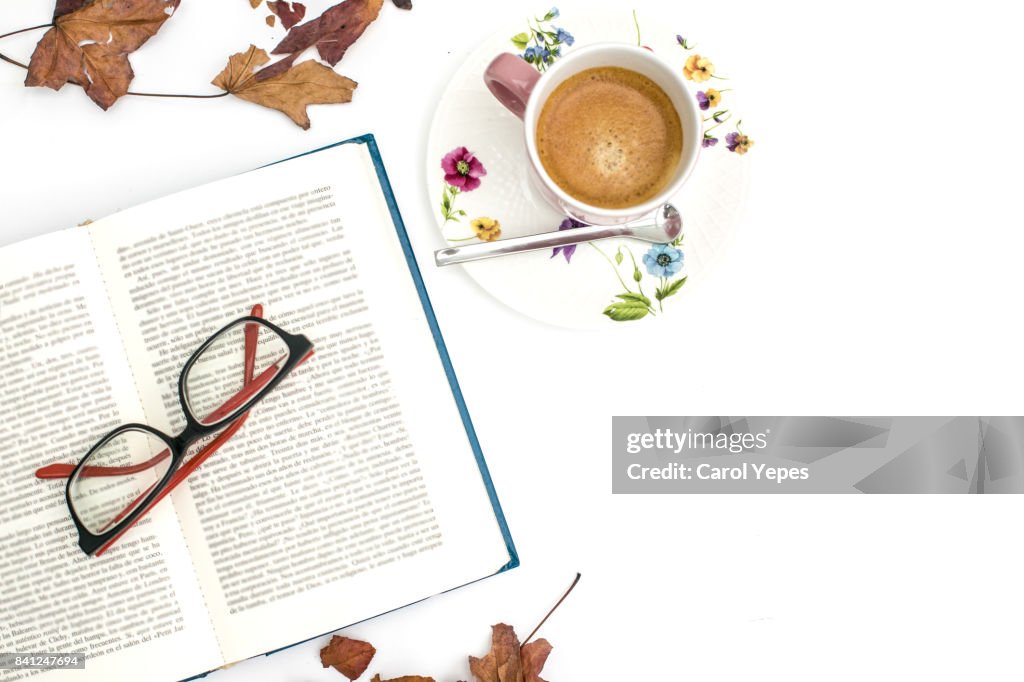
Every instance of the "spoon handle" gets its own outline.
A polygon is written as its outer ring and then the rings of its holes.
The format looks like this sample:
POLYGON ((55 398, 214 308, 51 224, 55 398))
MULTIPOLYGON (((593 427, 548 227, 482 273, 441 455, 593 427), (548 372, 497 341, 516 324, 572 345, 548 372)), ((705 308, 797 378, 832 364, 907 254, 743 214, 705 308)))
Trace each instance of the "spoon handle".
POLYGON ((629 225, 600 226, 595 225, 559 231, 460 246, 449 247, 435 251, 435 261, 438 266, 444 266, 522 252, 565 246, 613 237, 629 235, 633 228, 629 225))

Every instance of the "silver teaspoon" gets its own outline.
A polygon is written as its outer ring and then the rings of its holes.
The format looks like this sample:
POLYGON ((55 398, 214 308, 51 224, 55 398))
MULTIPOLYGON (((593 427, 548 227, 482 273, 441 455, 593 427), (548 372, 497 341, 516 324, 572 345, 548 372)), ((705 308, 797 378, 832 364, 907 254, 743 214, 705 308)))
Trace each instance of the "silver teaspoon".
POLYGON ((648 220, 611 226, 596 225, 462 246, 449 247, 435 251, 435 260, 438 267, 529 251, 545 249, 616 237, 628 237, 655 243, 669 243, 682 234, 682 217, 673 204, 665 204, 656 213, 653 221, 648 220))

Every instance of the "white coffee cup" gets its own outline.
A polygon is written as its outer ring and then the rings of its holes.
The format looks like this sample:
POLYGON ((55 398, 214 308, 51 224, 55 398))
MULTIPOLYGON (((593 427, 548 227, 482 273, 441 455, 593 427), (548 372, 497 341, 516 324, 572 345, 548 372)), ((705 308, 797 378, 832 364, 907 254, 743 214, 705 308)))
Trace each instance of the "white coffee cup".
POLYGON ((599 43, 570 51, 542 74, 518 55, 507 53, 496 56, 485 72, 484 79, 488 88, 503 105, 523 120, 530 175, 536 187, 548 202, 562 213, 588 224, 613 225, 631 221, 649 215, 677 195, 696 164, 702 144, 703 120, 694 97, 690 92, 679 69, 671 66, 647 49, 627 44, 613 43, 599 43), (588 69, 609 66, 620 67, 639 73, 655 82, 668 96, 679 115, 683 144, 679 162, 672 178, 658 195, 633 207, 611 209, 589 205, 569 195, 551 179, 540 160, 536 143, 536 126, 544 104, 552 92, 563 82, 575 74, 588 69))

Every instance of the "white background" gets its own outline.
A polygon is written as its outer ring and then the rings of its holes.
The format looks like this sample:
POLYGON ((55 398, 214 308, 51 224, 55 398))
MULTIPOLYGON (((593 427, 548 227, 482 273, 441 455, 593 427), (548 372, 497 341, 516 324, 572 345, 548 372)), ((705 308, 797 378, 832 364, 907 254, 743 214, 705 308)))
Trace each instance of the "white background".
MULTIPOLYGON (((524 564, 521 569, 349 629, 380 650, 371 672, 467 679, 464 655, 486 652, 491 623, 505 620, 527 633, 578 570, 585 574, 577 591, 542 631, 556 646, 544 677, 554 682, 589 679, 762 680, 945 679, 1019 680, 1024 592, 1020 497, 736 496, 613 497, 610 493, 610 416, 623 414, 1022 414, 1021 257, 1024 233, 1019 207, 1020 21, 1009 3, 771 3, 734 1, 723 6, 635 1, 644 29, 686 34, 743 90, 745 129, 755 140, 753 193, 741 234, 708 283, 687 295, 685 315, 585 335, 535 324, 496 303, 458 271, 433 269, 430 254, 440 244, 423 178, 425 133, 444 83, 470 48, 494 30, 518 31, 525 16, 547 10, 537 3, 419 0, 411 14, 387 6, 338 68, 361 84, 351 105, 312 108, 313 129, 303 133, 280 114, 231 99, 200 101, 127 98, 104 114, 72 86, 59 93, 20 87, 24 72, 0 63, 0 244, 42 233, 367 131, 376 133, 524 564)), ((136 90, 204 92, 229 55, 254 41, 268 49, 279 37, 244 0, 186 1, 160 34, 134 57, 136 90)), ((339 680, 337 673, 318 667, 319 640, 215 675, 218 682, 339 680)), ((29 0, 0 4, 0 32, 47 21, 53 3, 29 0)), ((0 51, 26 61, 39 34, 0 41, 0 51)), ((593 3, 565 0, 559 22, 568 29, 593 3)), ((614 5, 628 24, 630 6, 614 5)))

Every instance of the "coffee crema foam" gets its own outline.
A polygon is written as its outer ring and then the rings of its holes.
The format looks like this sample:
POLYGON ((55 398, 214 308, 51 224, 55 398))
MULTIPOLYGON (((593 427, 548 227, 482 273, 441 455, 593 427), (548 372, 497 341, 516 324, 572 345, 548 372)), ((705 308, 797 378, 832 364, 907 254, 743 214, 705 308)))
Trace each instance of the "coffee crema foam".
POLYGON ((568 78, 550 94, 541 111, 536 129, 536 143, 540 160, 551 179, 563 190, 577 200, 601 208, 627 208, 647 201, 659 194, 672 179, 677 169, 682 150, 682 129, 679 116, 669 97, 654 81, 639 73, 620 67, 599 67, 585 70, 568 78))

